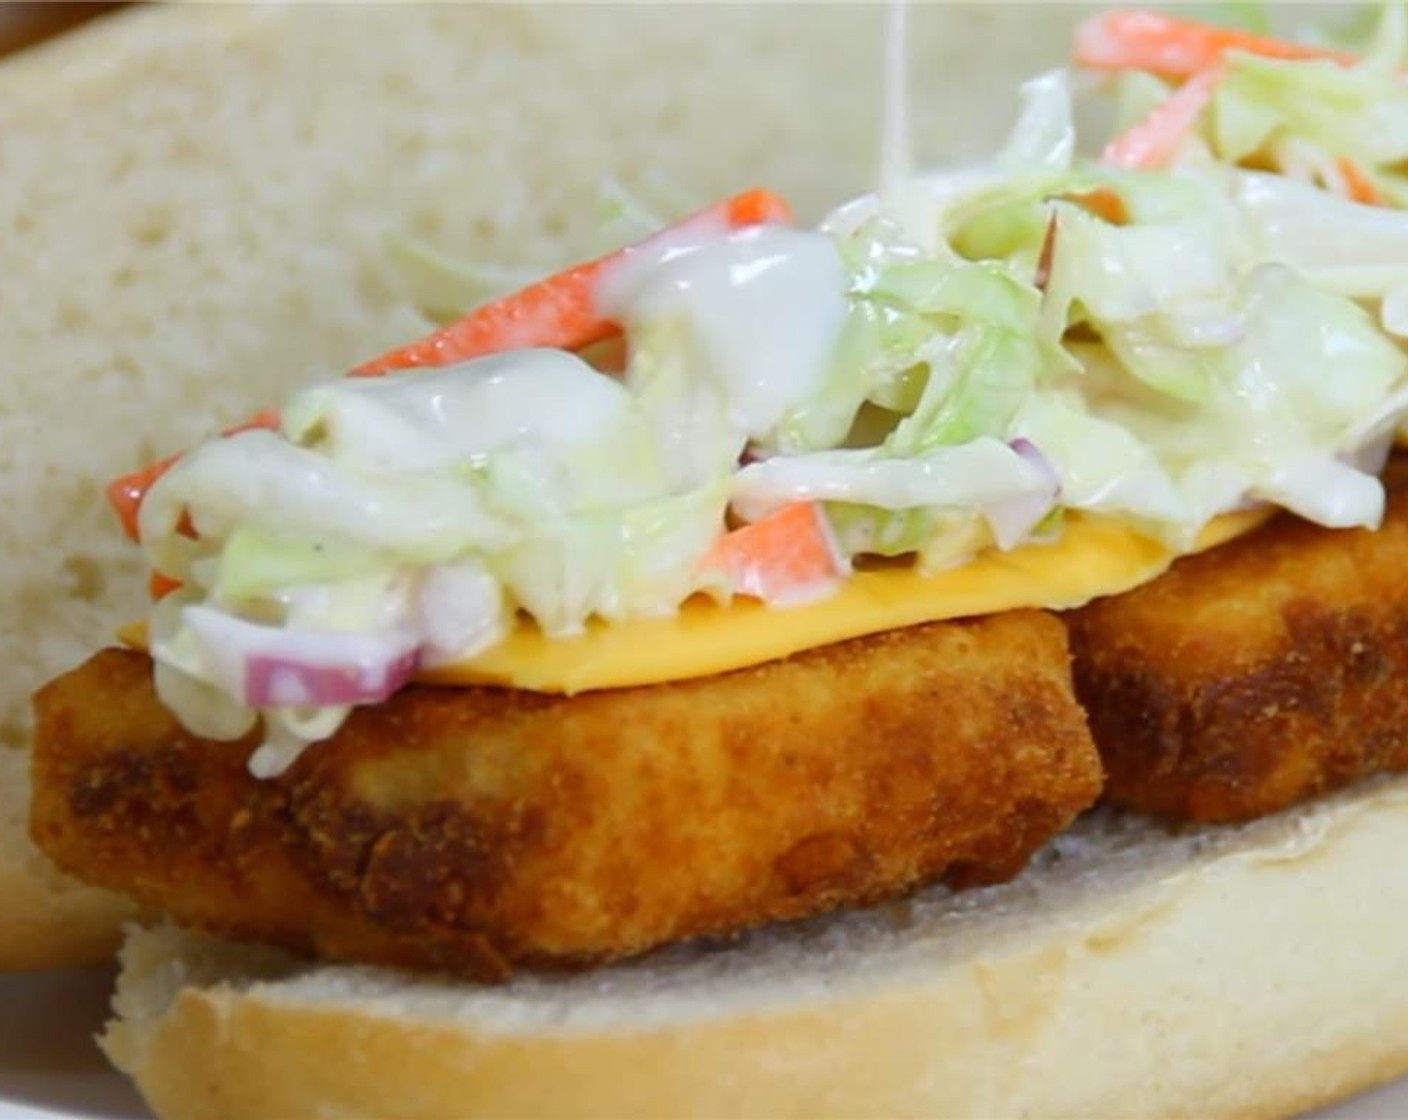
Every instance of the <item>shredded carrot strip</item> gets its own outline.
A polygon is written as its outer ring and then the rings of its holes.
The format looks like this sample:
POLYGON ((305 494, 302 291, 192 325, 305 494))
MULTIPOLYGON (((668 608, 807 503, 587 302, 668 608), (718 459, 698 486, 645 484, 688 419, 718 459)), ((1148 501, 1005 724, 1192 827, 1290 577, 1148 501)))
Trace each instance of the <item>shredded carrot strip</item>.
MULTIPOLYGON (((120 518, 125 534, 134 541, 138 539, 138 518, 141 504, 150 488, 182 457, 183 453, 166 457, 139 470, 119 477, 111 482, 106 489, 107 500, 120 518)), ((233 435, 247 430, 278 428, 279 415, 270 409, 259 413, 248 422, 225 430, 222 435, 233 435)))
POLYGON ((1048 223, 1035 271, 1034 286, 1040 291, 1045 292, 1050 281, 1056 246, 1059 235, 1059 215, 1053 212, 1048 223))
POLYGON ((1330 59, 1347 65, 1357 60, 1355 55, 1144 10, 1113 10, 1096 16, 1082 23, 1075 33, 1073 52, 1076 63, 1087 68, 1110 70, 1144 70, 1169 79, 1189 78, 1218 64, 1229 51, 1238 51, 1274 59, 1330 59))
POLYGON ((1336 160, 1336 166, 1343 178, 1348 191, 1348 196, 1351 200, 1368 205, 1382 206, 1387 204, 1387 200, 1370 175, 1353 160, 1345 155, 1336 160))
POLYGON ((1101 154, 1101 162, 1111 166, 1133 169, 1154 169, 1164 166, 1173 156, 1209 103, 1221 78, 1221 69, 1216 67, 1196 74, 1170 95, 1141 120, 1108 143, 1101 154))
MULTIPOLYGON (((400 369, 444 365, 510 349, 542 346, 577 350, 620 334, 619 326, 603 318, 595 309, 594 284, 603 268, 627 252, 627 248, 573 268, 471 312, 456 323, 352 370, 355 375, 373 375, 400 369)), ((713 220, 733 229, 773 222, 790 223, 793 219, 791 207, 783 197, 765 189, 752 189, 704 209, 655 237, 665 236, 684 225, 713 220)), ((108 501, 117 513, 128 537, 137 540, 139 508, 151 486, 183 456, 179 453, 115 479, 107 488, 108 501)), ((278 413, 267 409, 245 424, 226 430, 225 436, 255 428, 277 428, 278 413)))
POLYGON ((158 572, 152 572, 149 578, 149 593, 153 601, 159 600, 183 586, 182 582, 158 572))
POLYGON ((727 576, 736 592, 769 601, 785 598, 792 593, 832 581, 845 571, 836 553, 824 514, 817 502, 797 502, 786 506, 766 518, 731 531, 718 540, 702 562, 703 570, 721 572, 727 576))
MULTIPOLYGON (((620 334, 620 326, 598 311, 595 295, 596 284, 604 269, 638 246, 617 251, 574 267, 472 311, 458 321, 353 369, 354 375, 371 375, 410 368, 442 366, 512 349, 542 347, 577 350, 620 334)), ((771 222, 791 222, 791 209, 785 200, 770 191, 755 189, 718 203, 686 219, 675 229, 711 219, 729 228, 739 228, 771 222)))
POLYGON ((1118 192, 1108 186, 1101 186, 1082 193, 1070 193, 1059 196, 1063 200, 1078 205, 1091 214, 1113 225, 1127 225, 1130 218, 1125 202, 1118 192))

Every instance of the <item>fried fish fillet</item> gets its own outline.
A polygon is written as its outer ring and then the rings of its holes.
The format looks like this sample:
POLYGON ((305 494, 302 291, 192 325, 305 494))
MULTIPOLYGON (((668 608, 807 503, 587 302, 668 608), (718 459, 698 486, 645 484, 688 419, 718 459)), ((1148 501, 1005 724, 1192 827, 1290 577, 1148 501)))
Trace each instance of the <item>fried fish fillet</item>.
POLYGON ((1065 629, 1052 615, 1027 610, 976 621, 934 624, 850 642, 708 679, 564 698, 492 689, 409 688, 382 705, 357 711, 336 737, 313 747, 280 779, 258 782, 245 769, 254 742, 206 742, 184 731, 155 698, 145 655, 107 649, 38 693, 33 835, 58 864, 92 882, 120 889, 192 926, 261 939, 333 958, 462 970, 495 979, 519 965, 575 965, 632 955, 667 942, 888 898, 940 877, 960 883, 1003 879, 1099 795, 1101 768, 1071 684, 1065 629))
POLYGON ((1235 821, 1268 813, 1371 774, 1408 768, 1408 458, 1394 458, 1384 476, 1390 499, 1384 523, 1378 532, 1326 530, 1285 515, 1230 545, 1180 560, 1167 574, 1131 593, 1102 600, 1068 616, 1079 697, 1085 706, 1108 773, 1107 800, 1116 805, 1194 821, 1235 821))

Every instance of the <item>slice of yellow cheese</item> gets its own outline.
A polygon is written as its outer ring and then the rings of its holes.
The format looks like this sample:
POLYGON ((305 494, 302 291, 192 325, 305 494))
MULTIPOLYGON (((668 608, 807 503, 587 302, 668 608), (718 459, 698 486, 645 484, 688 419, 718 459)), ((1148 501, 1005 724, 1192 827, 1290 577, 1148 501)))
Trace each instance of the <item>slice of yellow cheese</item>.
MULTIPOLYGON (((1029 544, 1008 552, 988 552, 965 566, 925 575, 909 567, 856 572, 834 595, 816 602, 788 608, 767 607, 755 600, 739 599, 724 607, 703 599, 690 599, 676 615, 611 624, 593 622, 580 637, 550 638, 531 625, 521 625, 502 642, 471 659, 418 673, 423 682, 449 685, 492 684, 545 692, 571 693, 687 679, 758 664, 842 640, 926 622, 988 614, 1021 607, 1074 608, 1100 596, 1128 590, 1162 573, 1177 556, 1158 541, 1106 521, 1069 514, 1061 539, 1047 544, 1029 544)), ((1258 510, 1221 517, 1208 526, 1196 545, 1199 550, 1215 546, 1258 526, 1270 516, 1270 510, 1258 510)))
MULTIPOLYGON (((820 601, 787 608, 768 607, 755 600, 738 599, 725 606, 700 598, 688 600, 675 615, 616 623, 592 622, 580 636, 551 638, 529 622, 522 623, 505 640, 470 659, 419 671, 416 680, 436 685, 497 685, 533 691, 567 694, 688 679, 764 663, 811 648, 920 623, 982 615, 1024 607, 1071 609, 1100 596, 1127 591, 1161 574, 1178 556, 1164 544, 1115 523, 1070 513, 1060 538, 1050 543, 1031 543, 1008 552, 990 551, 964 566, 928 574, 900 567, 855 572, 836 593, 820 601)), ((1260 509, 1218 517, 1201 534, 1194 551, 1216 546, 1259 526, 1273 511, 1260 509)), ((119 637, 129 645, 146 648, 145 624, 124 626, 119 637)))

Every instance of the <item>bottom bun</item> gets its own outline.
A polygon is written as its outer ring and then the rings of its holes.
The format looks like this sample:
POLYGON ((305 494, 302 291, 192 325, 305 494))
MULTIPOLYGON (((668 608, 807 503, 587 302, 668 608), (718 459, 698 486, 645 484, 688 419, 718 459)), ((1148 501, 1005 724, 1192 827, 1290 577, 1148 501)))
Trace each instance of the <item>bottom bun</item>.
POLYGON ((1030 1116, 1137 1117, 1286 1116, 1408 1071, 1408 780, 1379 781, 1249 826, 1168 833, 1145 820, 1100 813, 1085 820, 1012 884, 956 895, 935 889, 902 903, 760 931, 728 945, 687 945, 626 966, 573 976, 525 977, 495 989, 380 969, 318 966, 277 953, 161 928, 131 933, 105 1049, 165 1118, 427 1117, 1030 1116))

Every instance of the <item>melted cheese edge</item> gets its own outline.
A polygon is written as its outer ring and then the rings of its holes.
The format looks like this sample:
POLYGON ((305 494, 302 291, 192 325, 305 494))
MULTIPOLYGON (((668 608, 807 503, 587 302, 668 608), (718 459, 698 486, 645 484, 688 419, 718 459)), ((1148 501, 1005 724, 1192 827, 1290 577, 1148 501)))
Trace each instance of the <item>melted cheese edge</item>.
MULTIPOLYGON (((615 623, 593 621, 582 635, 553 639, 526 621, 500 643, 470 659, 417 672, 417 682, 445 686, 493 685, 547 693, 572 694, 690 679, 757 665, 812 648, 903 627, 1023 608, 1072 609, 1099 597, 1131 590, 1164 572, 1179 555, 1158 541, 1111 522, 1068 513, 1062 537, 1052 543, 1031 543, 1007 552, 992 551, 963 566, 930 574, 899 567, 855 572, 830 598, 782 609, 740 598, 725 606, 703 598, 690 599, 674 615, 615 623)), ((1258 509, 1221 516, 1205 527, 1193 551, 1204 551, 1251 531, 1269 519, 1274 510, 1258 509)), ((118 631, 122 642, 146 649, 146 625, 134 622, 118 631)))
MULTIPOLYGON (((1008 552, 992 551, 961 567, 925 575, 909 567, 857 571, 829 598, 795 607, 775 608, 750 599, 737 599, 725 607, 700 597, 686 602, 676 615, 612 624, 593 622, 581 636, 550 639, 534 626, 521 626, 502 642, 470 660, 421 672, 416 678, 427 683, 454 685, 487 684, 566 694, 694 678, 755 665, 839 641, 928 622, 989 614, 1024 607, 1071 609, 1100 596, 1129 590, 1161 574, 1177 557, 1166 545, 1101 519, 1068 515, 1065 531, 1055 543, 1025 545, 1008 552)), ((1270 511, 1258 510, 1218 518, 1205 529, 1195 550, 1210 549, 1267 521, 1270 511)))

